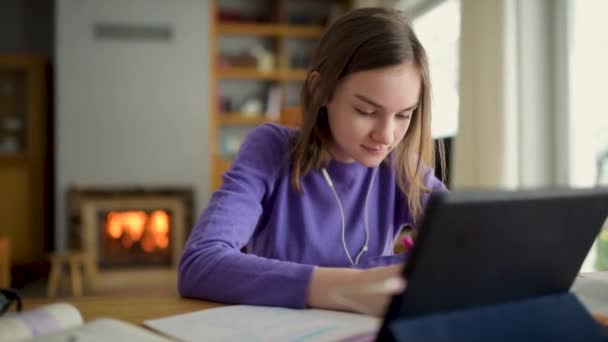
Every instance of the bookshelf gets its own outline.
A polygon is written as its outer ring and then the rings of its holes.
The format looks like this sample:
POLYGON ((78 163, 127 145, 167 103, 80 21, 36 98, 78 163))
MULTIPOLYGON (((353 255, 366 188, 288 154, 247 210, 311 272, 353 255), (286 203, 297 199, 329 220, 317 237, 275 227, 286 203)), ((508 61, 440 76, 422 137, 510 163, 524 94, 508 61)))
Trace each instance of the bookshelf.
POLYGON ((306 70, 288 70, 288 69, 272 71, 261 71, 254 68, 223 67, 220 67, 218 71, 218 75, 220 79, 239 79, 256 80, 279 81, 302 81, 306 75, 306 70))
POLYGON ((306 76, 306 68, 314 46, 323 33, 328 23, 352 7, 351 1, 343 0, 324 1, 320 0, 213 0, 210 4, 211 21, 210 36, 210 110, 209 133, 211 158, 211 191, 215 190, 222 184, 222 175, 229 167, 242 141, 250 129, 265 122, 273 122, 294 127, 299 126, 300 114, 298 104, 300 87, 306 76))
POLYGON ((237 112, 233 113, 224 113, 220 116, 219 120, 222 125, 258 125, 267 122, 278 122, 278 120, 270 118, 265 117, 263 113, 256 114, 252 116, 248 116, 242 113, 237 112))
POLYGON ((308 37, 317 38, 323 33, 324 27, 312 25, 303 27, 295 27, 290 25, 270 24, 242 24, 238 23, 224 24, 219 23, 218 26, 218 33, 223 34, 257 35, 262 36, 293 37, 308 37))

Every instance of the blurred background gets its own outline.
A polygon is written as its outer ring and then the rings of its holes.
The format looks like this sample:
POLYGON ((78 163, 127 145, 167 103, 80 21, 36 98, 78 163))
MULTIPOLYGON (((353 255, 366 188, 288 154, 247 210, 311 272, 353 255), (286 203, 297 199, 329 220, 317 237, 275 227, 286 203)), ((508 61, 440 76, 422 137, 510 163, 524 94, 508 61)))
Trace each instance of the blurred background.
MULTIPOLYGON (((430 58, 433 93, 433 137, 446 143, 449 159, 447 170, 442 170, 451 189, 517 189, 556 186, 590 187, 608 184, 608 104, 606 94, 608 75, 608 25, 602 16, 608 11, 606 0, 177 0, 2 0, 0 10, 0 287, 13 286, 32 296, 56 296, 98 292, 123 291, 144 286, 175 286, 175 266, 187 236, 249 129, 266 121, 297 127, 299 121, 298 94, 312 49, 326 26, 350 8, 370 6, 394 7, 407 11, 430 58)), ((582 268, 586 271, 608 269, 608 227, 597 240, 582 268)))

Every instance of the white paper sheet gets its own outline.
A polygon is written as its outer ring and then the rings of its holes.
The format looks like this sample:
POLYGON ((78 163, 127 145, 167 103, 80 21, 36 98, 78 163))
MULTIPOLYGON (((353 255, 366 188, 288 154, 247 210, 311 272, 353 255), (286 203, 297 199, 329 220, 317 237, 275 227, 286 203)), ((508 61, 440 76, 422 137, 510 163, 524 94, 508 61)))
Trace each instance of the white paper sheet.
POLYGON ((581 273, 576 279, 570 291, 576 294, 576 295, 586 308, 592 313, 599 313, 608 316, 608 272, 597 272, 593 273, 581 273))
POLYGON ((271 307, 236 305, 199 311, 152 320, 144 322, 146 326, 169 336, 186 341, 227 341, 334 341, 364 334, 372 336, 379 328, 381 322, 378 318, 356 314, 314 309, 301 310, 271 307))

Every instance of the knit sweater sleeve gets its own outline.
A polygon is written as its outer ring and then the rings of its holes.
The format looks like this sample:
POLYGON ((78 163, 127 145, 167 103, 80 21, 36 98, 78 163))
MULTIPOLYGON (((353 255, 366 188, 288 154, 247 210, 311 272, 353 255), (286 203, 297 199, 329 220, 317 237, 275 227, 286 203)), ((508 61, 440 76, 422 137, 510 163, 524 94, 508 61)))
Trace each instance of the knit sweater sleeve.
POLYGON ((178 290, 182 296, 229 303, 294 307, 300 308, 306 305, 307 291, 314 266, 270 259, 242 253, 241 248, 245 246, 255 229, 262 214, 262 200, 272 186, 278 169, 284 166, 289 150, 289 134, 286 129, 276 125, 264 124, 252 130, 243 143, 240 150, 229 171, 224 174, 222 187, 213 194, 209 204, 202 214, 187 240, 178 268, 178 290))

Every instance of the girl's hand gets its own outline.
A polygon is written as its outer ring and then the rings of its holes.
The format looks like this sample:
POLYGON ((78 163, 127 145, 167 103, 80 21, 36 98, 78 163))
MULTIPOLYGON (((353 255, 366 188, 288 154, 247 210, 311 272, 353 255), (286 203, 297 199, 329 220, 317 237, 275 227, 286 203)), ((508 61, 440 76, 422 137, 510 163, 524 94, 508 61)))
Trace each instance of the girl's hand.
POLYGON ((405 280, 400 276, 403 265, 392 265, 363 270, 355 269, 318 267, 314 270, 309 288, 307 303, 312 307, 339 310, 351 311, 378 316, 383 315, 392 296, 402 292, 405 288, 405 280))
POLYGON ((345 307, 347 310, 375 316, 382 316, 386 311, 392 296, 400 293, 404 291, 406 286, 406 282, 401 276, 402 265, 392 265, 363 270, 354 276, 353 284, 336 287, 329 293, 330 298, 339 305, 345 307))

